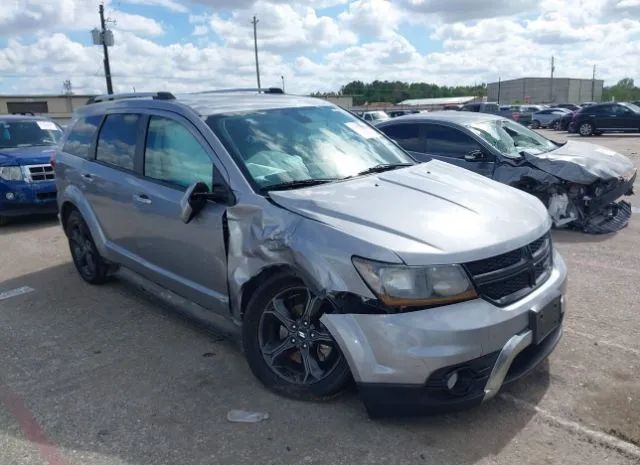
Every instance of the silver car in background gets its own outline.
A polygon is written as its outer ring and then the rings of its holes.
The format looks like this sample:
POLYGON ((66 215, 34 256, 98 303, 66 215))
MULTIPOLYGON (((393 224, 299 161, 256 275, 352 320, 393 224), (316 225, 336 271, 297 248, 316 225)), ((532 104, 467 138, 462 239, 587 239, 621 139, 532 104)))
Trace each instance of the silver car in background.
POLYGON ((564 108, 551 108, 549 109, 544 109, 536 112, 532 114, 531 119, 531 123, 530 125, 532 129, 544 128, 548 128, 552 127, 555 122, 562 118, 562 117, 572 113, 572 111, 564 108))
POLYGON ((419 164, 383 134, 347 112, 325 101, 271 93, 215 92, 175 97, 168 93, 105 96, 78 110, 55 158, 61 220, 77 271, 87 283, 102 284, 121 266, 169 299, 185 299, 191 303, 192 314, 240 338, 252 372, 273 392, 299 399, 326 399, 337 395, 354 379, 371 416, 438 412, 470 407, 494 396, 504 383, 514 381, 534 368, 551 352, 561 338, 566 269, 549 236, 551 221, 542 203, 533 196, 435 159, 419 164))

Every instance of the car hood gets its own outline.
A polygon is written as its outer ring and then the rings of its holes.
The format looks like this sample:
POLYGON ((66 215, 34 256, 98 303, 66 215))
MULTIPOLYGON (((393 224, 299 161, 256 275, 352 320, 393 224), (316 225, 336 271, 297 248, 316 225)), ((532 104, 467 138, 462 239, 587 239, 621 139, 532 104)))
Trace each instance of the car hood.
POLYGON ((525 155, 526 161, 538 168, 561 179, 571 182, 582 184, 590 184, 599 180, 607 181, 624 177, 633 172, 634 165, 627 157, 604 147, 592 143, 569 141, 564 145, 552 151, 536 155, 525 155))
POLYGON ((56 146, 38 146, 34 147, 2 148, 0 148, 0 166, 13 165, 28 165, 49 163, 51 152, 55 150, 56 146))
POLYGON ((361 239, 395 252, 405 263, 413 265, 441 263, 459 263, 499 254, 521 247, 544 234, 551 225, 546 210, 540 201, 531 195, 446 163, 433 160, 429 162, 406 168, 303 189, 270 192, 271 199, 282 207, 313 220, 319 221, 361 239))

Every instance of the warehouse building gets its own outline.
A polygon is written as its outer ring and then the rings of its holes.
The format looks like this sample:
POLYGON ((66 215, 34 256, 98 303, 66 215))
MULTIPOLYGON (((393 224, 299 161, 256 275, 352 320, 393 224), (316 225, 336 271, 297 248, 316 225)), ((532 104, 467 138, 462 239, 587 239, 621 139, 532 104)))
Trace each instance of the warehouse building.
POLYGON ((564 78, 521 78, 498 82, 488 83, 487 88, 488 100, 502 104, 525 103, 573 103, 577 104, 589 101, 599 102, 602 98, 603 80, 564 78))
POLYGON ((71 94, 69 95, 0 95, 0 115, 7 114, 30 114, 46 116, 52 119, 60 124, 65 125, 71 118, 73 111, 77 108, 86 104, 91 95, 79 95, 71 94))

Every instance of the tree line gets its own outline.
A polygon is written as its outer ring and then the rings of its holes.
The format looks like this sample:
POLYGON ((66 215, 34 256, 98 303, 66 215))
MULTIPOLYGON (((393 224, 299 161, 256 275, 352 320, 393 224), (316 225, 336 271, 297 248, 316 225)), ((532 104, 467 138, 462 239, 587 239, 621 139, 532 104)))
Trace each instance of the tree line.
MULTIPOLYGON (((440 86, 436 84, 419 82, 409 83, 398 81, 375 81, 368 83, 357 80, 342 86, 339 92, 322 93, 318 92, 311 95, 319 97, 347 95, 352 96, 354 105, 361 105, 365 103, 381 102, 396 103, 408 99, 471 96, 482 97, 487 95, 487 87, 486 83, 470 86, 440 86)), ((614 85, 603 88, 603 101, 609 101, 613 98, 617 101, 640 101, 640 87, 636 87, 632 78, 624 78, 614 85)))

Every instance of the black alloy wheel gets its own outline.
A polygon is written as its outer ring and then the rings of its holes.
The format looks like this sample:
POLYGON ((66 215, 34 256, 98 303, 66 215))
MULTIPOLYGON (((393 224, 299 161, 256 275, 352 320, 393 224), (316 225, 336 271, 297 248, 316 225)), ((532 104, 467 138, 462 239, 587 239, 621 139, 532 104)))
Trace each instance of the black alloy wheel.
POLYGON ((243 340, 248 361, 254 373, 266 386, 279 393, 290 397, 304 399, 323 399, 333 397, 341 391, 350 379, 350 372, 344 356, 334 338, 319 319, 326 313, 333 313, 336 309, 330 300, 315 295, 299 281, 290 277, 281 275, 269 280, 251 299, 245 316, 243 340))

